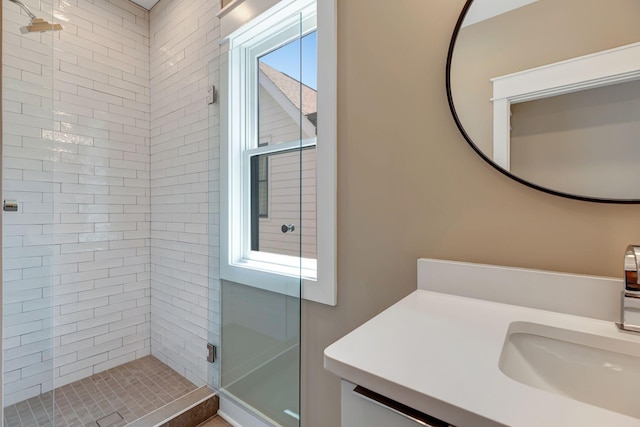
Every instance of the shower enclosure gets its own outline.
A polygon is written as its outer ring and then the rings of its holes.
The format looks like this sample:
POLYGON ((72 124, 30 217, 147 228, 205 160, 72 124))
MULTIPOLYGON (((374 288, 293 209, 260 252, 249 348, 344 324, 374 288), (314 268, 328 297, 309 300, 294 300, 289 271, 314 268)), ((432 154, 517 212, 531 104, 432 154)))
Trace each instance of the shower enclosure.
MULTIPOLYGON (((266 425, 299 426, 300 274, 289 274, 283 281, 298 284, 285 293, 248 283, 227 281, 221 275, 221 214, 227 206, 221 195, 221 147, 226 143, 221 132, 225 95, 221 88, 226 56, 219 46, 218 2, 199 0, 161 0, 150 12, 126 0, 23 0, 23 7, 13 0, 4 0, 2 8, 2 165, 3 200, 2 402, 4 426, 118 426, 127 424, 204 387, 221 393, 228 403, 252 414, 266 425), (23 30, 40 24, 36 31, 23 30)), ((288 149, 253 156, 248 167, 253 207, 250 227, 256 240, 253 250, 283 254, 301 259, 314 248, 305 234, 315 220, 302 213, 315 198, 305 178, 314 166, 314 150, 303 144, 302 115, 282 115, 294 98, 303 99, 302 77, 268 63, 269 89, 289 93, 286 106, 279 95, 260 89, 265 103, 260 125, 265 131, 258 145, 280 142, 274 129, 288 127, 288 149)))
POLYGON ((298 9, 278 23, 254 36, 255 20, 239 28, 225 40, 218 60, 212 63, 213 86, 220 89, 219 115, 212 111, 213 129, 220 124, 219 141, 226 141, 219 149, 222 177, 219 187, 221 239, 216 241, 220 245, 221 359, 219 366, 219 387, 222 397, 252 410, 270 425, 295 427, 300 425, 300 321, 302 279, 309 264, 316 260, 316 150, 317 108, 315 7, 304 7, 308 2, 284 2, 298 9))

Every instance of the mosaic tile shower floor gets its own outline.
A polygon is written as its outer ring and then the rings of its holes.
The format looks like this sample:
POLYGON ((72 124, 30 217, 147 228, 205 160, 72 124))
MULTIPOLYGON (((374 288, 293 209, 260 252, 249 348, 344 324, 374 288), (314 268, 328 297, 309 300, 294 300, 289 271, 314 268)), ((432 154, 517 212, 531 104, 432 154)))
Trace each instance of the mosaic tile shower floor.
POLYGON ((196 386, 153 356, 147 356, 89 377, 55 389, 55 390, 6 407, 4 411, 4 427, 54 427, 52 408, 55 403, 55 427, 121 427, 196 389, 196 386))

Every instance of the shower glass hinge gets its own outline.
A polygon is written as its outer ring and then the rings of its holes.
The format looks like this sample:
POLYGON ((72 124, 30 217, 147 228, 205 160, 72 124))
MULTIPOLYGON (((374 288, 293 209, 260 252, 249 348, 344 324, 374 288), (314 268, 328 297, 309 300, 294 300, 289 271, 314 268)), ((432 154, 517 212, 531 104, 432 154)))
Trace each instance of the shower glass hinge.
POLYGON ((4 200, 3 203, 3 210, 9 212, 17 212, 18 210, 18 202, 14 200, 4 200))
POLYGON ((214 363, 216 359, 217 355, 217 350, 216 346, 208 342, 207 347, 208 351, 207 360, 210 363, 214 363))
POLYGON ((213 85, 208 88, 207 104, 208 102, 209 106, 211 104, 215 104, 217 101, 217 93, 216 89, 214 85, 213 85))

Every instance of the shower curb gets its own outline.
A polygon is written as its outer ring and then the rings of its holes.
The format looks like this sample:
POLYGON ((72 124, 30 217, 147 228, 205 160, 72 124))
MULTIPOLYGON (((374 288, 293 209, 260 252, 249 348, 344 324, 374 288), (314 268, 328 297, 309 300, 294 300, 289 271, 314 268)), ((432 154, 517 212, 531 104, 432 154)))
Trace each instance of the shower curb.
POLYGON ((217 412, 219 408, 219 397, 206 386, 203 386, 195 390, 136 420, 126 425, 125 427, 194 427, 214 416, 217 412))

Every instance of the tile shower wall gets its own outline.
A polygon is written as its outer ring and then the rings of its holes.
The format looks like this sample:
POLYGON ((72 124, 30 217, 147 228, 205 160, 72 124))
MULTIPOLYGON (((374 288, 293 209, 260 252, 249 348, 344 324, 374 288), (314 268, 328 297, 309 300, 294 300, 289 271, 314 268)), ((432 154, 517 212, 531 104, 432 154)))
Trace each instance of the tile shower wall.
MULTIPOLYGON (((4 242, 4 356, 5 406, 40 393, 140 357, 150 353, 150 204, 149 159, 150 136, 149 85, 149 13, 126 0, 67 0, 59 4, 63 32, 20 35, 19 28, 29 20, 14 4, 4 1, 3 61, 4 173, 5 197, 20 202, 20 213, 5 213, 4 242), (52 332, 55 358, 54 378, 48 370, 52 362, 51 339, 52 332), (56 116, 51 119, 52 103, 56 116)), ((41 2, 26 0, 26 4, 36 12, 41 2)))
MULTIPOLYGON (((218 55, 219 21, 216 16, 220 5, 219 0, 161 0, 151 11, 151 165, 151 288, 152 354, 198 385, 205 384, 207 377, 206 351, 208 319, 208 265, 209 245, 207 233, 209 214, 208 194, 209 188, 209 119, 210 107, 206 100, 209 83, 209 63, 218 55)), ((212 294, 216 293, 217 282, 213 284, 212 294)))
MULTIPOLYGON (((52 361, 48 352, 53 346, 52 335, 53 310, 48 308, 53 282, 50 276, 53 270, 50 260, 56 249, 52 244, 51 230, 54 219, 52 193, 60 190, 60 183, 50 183, 53 175, 50 166, 57 153, 46 147, 47 141, 42 139, 43 133, 54 129, 51 108, 53 101, 52 84, 53 50, 51 33, 23 41, 19 29, 28 21, 26 15, 21 15, 18 9, 5 6, 3 16, 3 176, 4 198, 18 200, 21 211, 3 214, 4 275, 3 340, 4 374, 5 389, 13 393, 4 396, 3 404, 7 405, 39 393, 43 388, 52 388, 52 361)), ((41 13, 48 18, 51 11, 41 13)))

